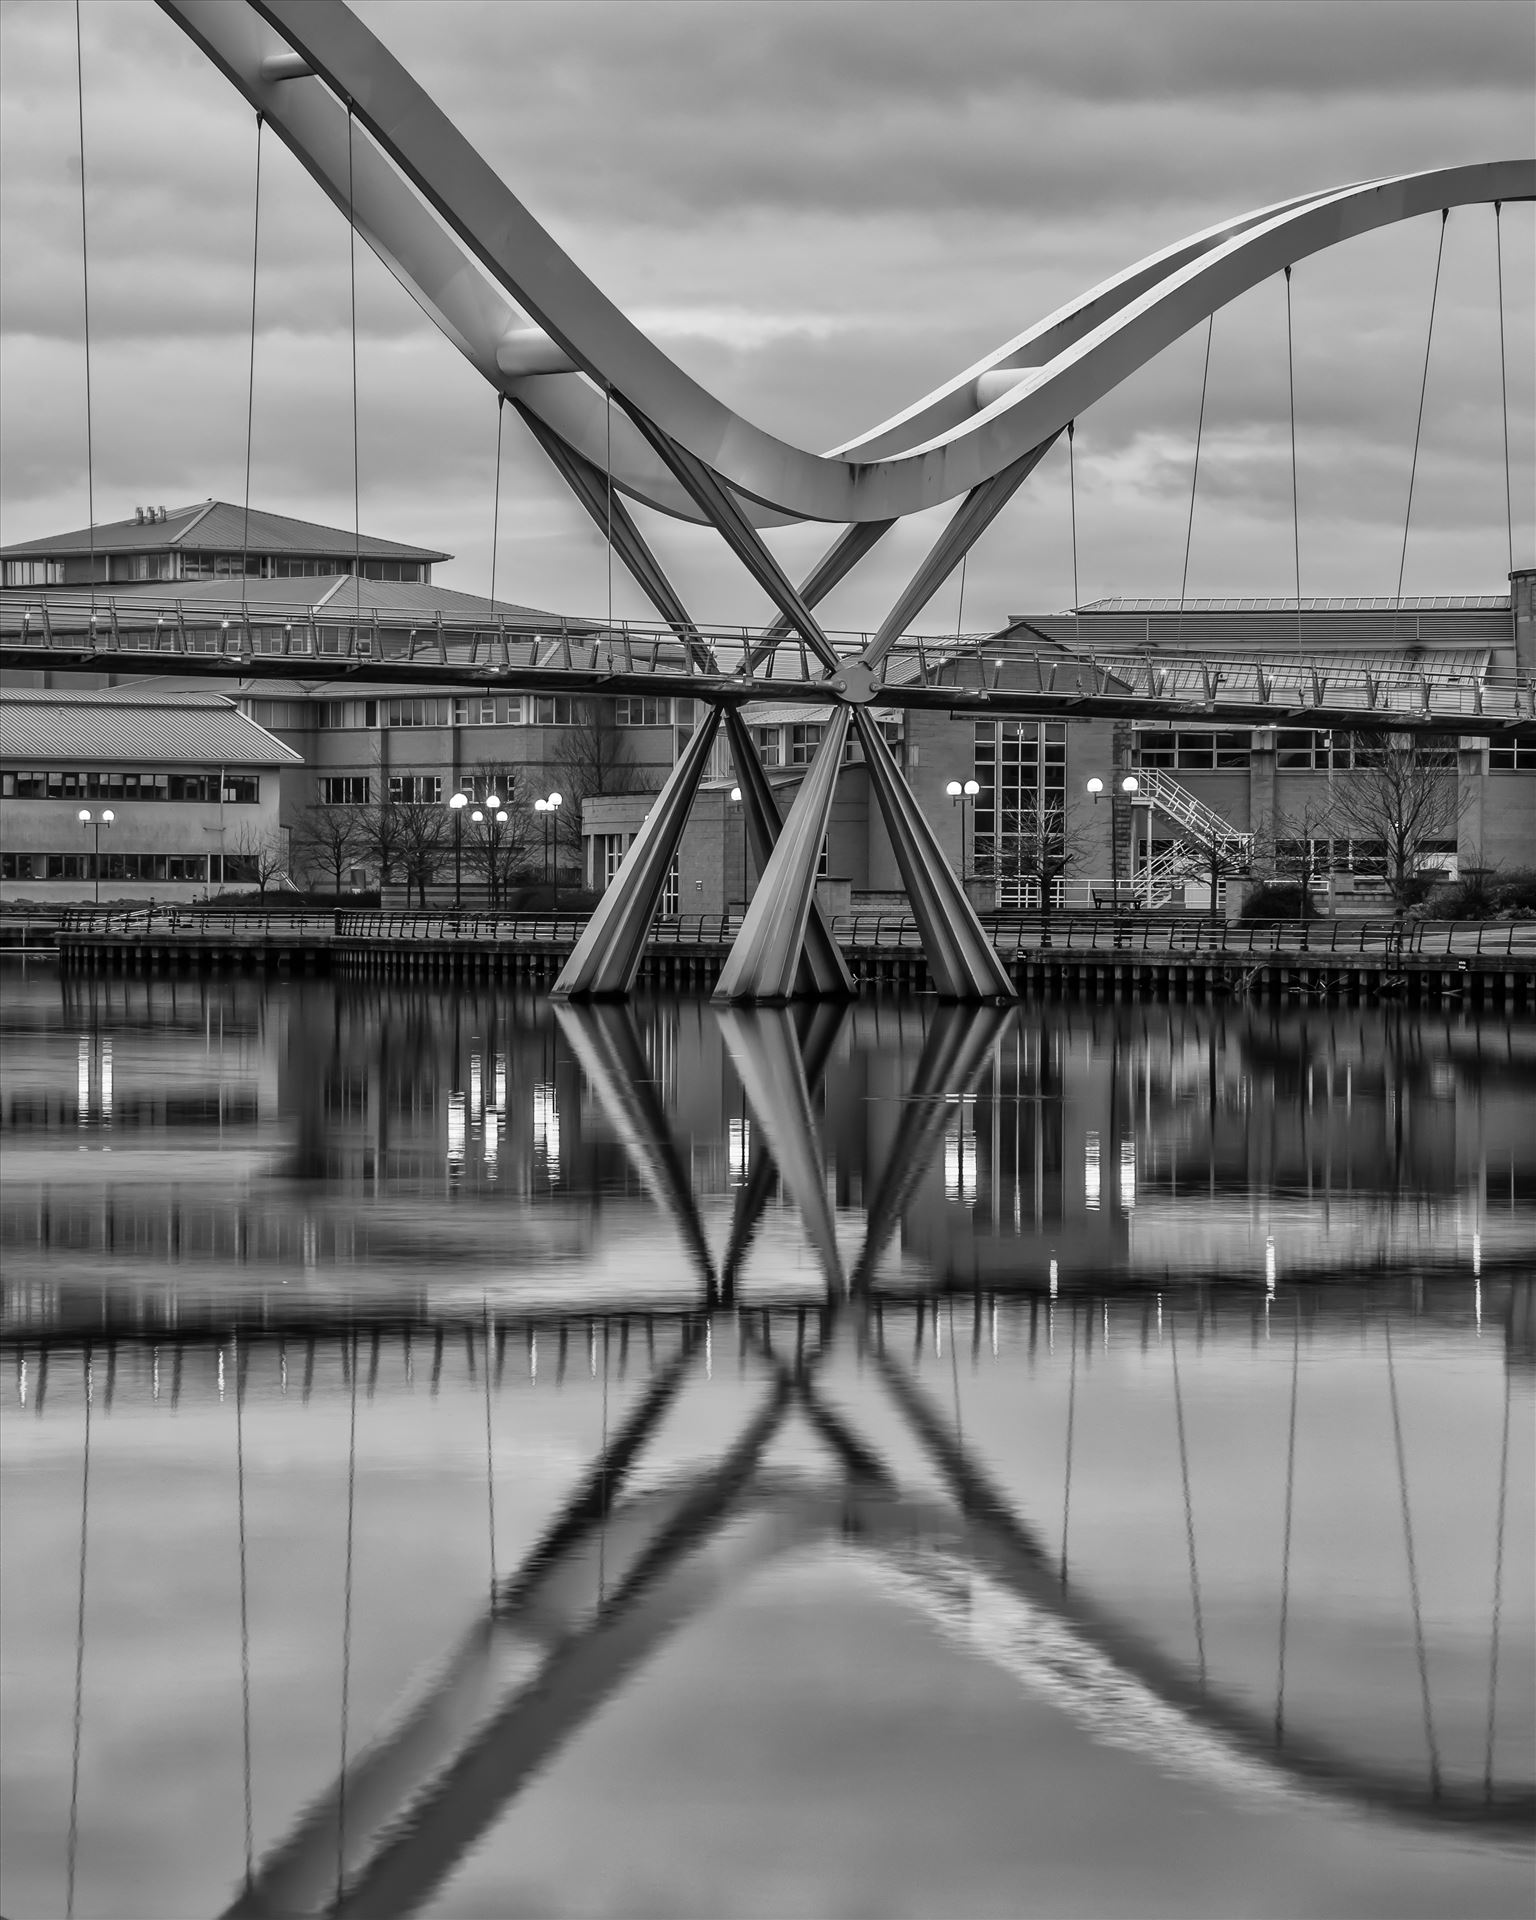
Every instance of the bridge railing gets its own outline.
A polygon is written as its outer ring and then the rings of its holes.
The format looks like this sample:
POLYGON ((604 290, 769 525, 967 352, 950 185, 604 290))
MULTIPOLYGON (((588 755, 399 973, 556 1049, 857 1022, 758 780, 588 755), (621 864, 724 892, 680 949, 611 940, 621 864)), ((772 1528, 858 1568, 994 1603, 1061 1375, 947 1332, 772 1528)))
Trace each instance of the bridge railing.
MULTIPOLYGON (((824 670, 797 636, 766 638, 747 627, 700 628, 685 642, 669 628, 636 622, 463 623, 426 608, 349 616, 345 596, 314 610, 254 597, 224 602, 58 593, 0 605, 0 664, 83 656, 228 665, 230 671, 283 673, 285 662, 303 662, 308 674, 349 673, 370 665, 411 686, 539 688, 621 693, 665 683, 683 692, 825 702, 824 670)), ((1071 710, 1088 700, 1207 718, 1221 710, 1271 711, 1287 725, 1306 724, 1307 712, 1400 716, 1406 723, 1496 720, 1504 725, 1536 722, 1536 675, 1491 673, 1421 630, 1416 621, 1412 656, 1388 648, 1343 658, 1321 654, 1018 645, 990 635, 901 637, 886 656, 880 698, 894 706, 1019 697, 1071 710)), ((870 635, 836 629, 827 635, 841 657, 862 654, 870 635)))

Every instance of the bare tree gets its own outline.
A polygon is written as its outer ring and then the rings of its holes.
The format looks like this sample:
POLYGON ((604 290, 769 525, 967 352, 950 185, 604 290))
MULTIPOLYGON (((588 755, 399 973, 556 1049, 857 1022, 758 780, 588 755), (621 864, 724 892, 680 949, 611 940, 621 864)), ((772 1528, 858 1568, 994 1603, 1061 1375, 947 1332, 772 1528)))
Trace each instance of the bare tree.
POLYGON ((375 869, 381 887, 392 882, 403 853, 398 803, 383 801, 360 812, 362 848, 369 862, 375 869))
POLYGON ((1300 889, 1302 918, 1312 917, 1313 909, 1313 887, 1319 875, 1333 869, 1331 842, 1335 836, 1335 823, 1328 803, 1307 798, 1298 808, 1273 815, 1261 833, 1255 836, 1255 859, 1278 880, 1295 882, 1300 889), (1319 847, 1330 844, 1326 867, 1319 859, 1319 847))
POLYGON ((314 805, 306 809, 295 823, 290 837, 295 860, 307 873, 325 875, 336 895, 342 892, 346 876, 368 853, 370 842, 369 823, 365 811, 359 807, 314 805))
POLYGON ((255 885, 260 896, 264 896, 274 881, 287 877, 287 861, 280 833, 274 829, 265 829, 253 823, 245 823, 226 838, 223 859, 223 879, 225 885, 255 885))
POLYGON ((507 887, 529 868, 534 860, 537 835, 524 770, 503 762, 482 761, 465 770, 461 784, 472 800, 461 823, 463 865, 483 878, 493 901, 504 896, 507 887), (496 812, 507 816, 493 825, 484 802, 494 793, 501 803, 496 812), (477 822, 474 818, 476 811, 484 816, 477 822))
POLYGON ((1460 816, 1454 749, 1448 753, 1444 741, 1411 734, 1353 735, 1351 769, 1335 774, 1326 811, 1333 836, 1381 848, 1386 880, 1399 909, 1415 903, 1420 891, 1420 878, 1433 843, 1453 835, 1460 816))
POLYGON ((1087 835, 1070 821, 1064 801, 1044 795, 1025 795, 1019 807, 999 810, 996 833, 976 836, 972 861, 977 874, 1005 882, 1035 883, 1043 917, 1049 918, 1055 884, 1077 865, 1087 852, 1087 835))
POLYGON ((426 888, 434 882, 452 845, 452 832, 447 809, 440 803, 424 801, 398 801, 387 803, 386 810, 391 817, 396 859, 402 871, 408 888, 415 886, 419 907, 426 909, 426 888))
POLYGON ((578 724, 564 730, 551 762, 562 801, 555 823, 557 861, 562 840, 579 865, 582 849, 582 812, 584 801, 595 797, 649 791, 653 785, 635 759, 632 743, 626 730, 617 725, 613 701, 600 699, 580 702, 578 724))

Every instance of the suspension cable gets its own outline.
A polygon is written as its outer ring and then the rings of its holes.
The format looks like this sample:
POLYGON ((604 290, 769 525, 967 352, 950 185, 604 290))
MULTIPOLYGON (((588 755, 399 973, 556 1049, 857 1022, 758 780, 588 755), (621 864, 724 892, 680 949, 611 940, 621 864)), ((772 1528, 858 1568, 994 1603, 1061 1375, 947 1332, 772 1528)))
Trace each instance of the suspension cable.
POLYGON ((1214 322, 1214 311, 1209 318, 1205 352, 1191 483, 1191 488, 1176 637, 1176 648, 1181 641, 1183 617, 1191 552, 1193 524, 1206 401, 1214 322))
POLYGON ((247 1362, 245 1350, 236 1333, 232 1337, 235 1361, 235 1401, 241 1664, 245 1865, 245 1882, 248 1890, 253 1883, 253 1814, 251 1736, 250 1671, 248 1612, 247 1548, 242 1405, 247 1362))
POLYGON ((1170 1320, 1170 1342, 1189 1569, 1193 1619, 1201 1687, 1206 1685, 1207 1668, 1193 1518, 1186 1434, 1177 1350, 1176 1327, 1170 1320))
POLYGON ((493 493, 493 536, 490 575, 491 616, 494 623, 495 609, 497 558, 499 539, 499 497, 502 461, 503 422, 506 396, 499 392, 498 397, 495 475, 493 493))
POLYGON ((1425 1735, 1430 1764, 1431 1792, 1438 1796, 1440 1777, 1438 1750, 1432 1715, 1420 1594, 1412 1529, 1411 1516, 1390 1323, 1384 1325, 1390 1399, 1401 1510, 1425 1735))
POLYGON ((1077 1373, 1076 1314, 1074 1305, 1071 1324, 1069 1382, 1065 1450, 1064 1493, 1060 1571, 1061 1586, 1065 1588, 1068 1582, 1068 1546, 1075 1415, 1075 1402, 1077 1373))
POLYGON ((1300 1300, 1295 1302, 1295 1315, 1284 1506, 1278 1664, 1275 1718, 1275 1733, 1277 1742, 1283 1738, 1289 1596, 1292 1533, 1295 1454, 1299 1376, 1300 1300))
POLYGON ((1446 228, 1448 221, 1448 209, 1443 209, 1434 276, 1414 442, 1397 588, 1394 608, 1393 637, 1395 642, 1398 613, 1400 609, 1418 454, 1421 435, 1433 332, 1446 228))
POLYGON ((606 442, 605 459, 608 626, 611 635, 613 620, 613 490, 612 463, 612 396, 611 385, 605 383, 605 424, 606 442))
POLYGON ((1080 644, 1080 631, 1077 521, 1075 495, 1075 419, 1068 422, 1067 430, 1069 465, 1069 491, 1072 559, 1074 630, 1075 644, 1080 644))
MULTIPOLYGON (((93 1397, 91 1351, 88 1345, 84 1351, 84 1426, 74 1700, 70 1805, 67 1848, 66 1920, 72 1920, 76 1873, 78 1834, 78 1799, 83 1707, 83 1673, 84 1661, 91 1405, 93 1397)), ((37 1403, 39 1411, 42 1403, 40 1396, 37 1403)))
POLYGON ((249 527, 254 407, 254 383, 256 340, 262 138, 264 117, 259 110, 255 118, 257 131, 254 190, 251 312, 244 506, 242 529, 242 608, 246 601, 249 552, 249 527))
POLYGON ((1513 573, 1512 498, 1511 492, 1507 387, 1501 229, 1501 202, 1494 201, 1495 226, 1502 413, 1508 556, 1509 571, 1513 573))
POLYGON ((347 1754, 351 1649, 356 1443, 357 1379, 356 1329, 351 1332, 350 1405, 345 1555, 343 1644, 340 1726, 340 1762, 338 1773, 337 1844, 336 1859, 336 1901, 339 1906, 344 1888, 346 1822, 347 1754))
POLYGON ((494 1470, 491 1392, 492 1350, 492 1330, 488 1301, 483 1298, 484 1331, 484 1377, 486 1441, 486 1471, 491 1609, 495 1609, 497 1592, 496 1532, 494 1493, 494 1470))
POLYGON ((968 551, 962 555, 960 566, 959 593, 957 609, 957 616, 956 639, 959 640, 963 631, 963 613, 968 551))
POLYGON ((1296 420, 1291 289, 1292 267, 1288 264, 1284 270, 1286 305, 1291 474, 1293 501, 1293 550, 1298 650, 1302 643, 1302 611, 1299 548, 1299 498, 1296 444, 1296 420))
POLYGON ((1504 1394, 1499 1484, 1495 1538, 1495 1557, 1490 1652, 1489 1690, 1486 1729, 1484 1785, 1486 1799, 1492 1800, 1496 1715, 1496 1692, 1497 1688, 1508 1467, 1510 1416, 1510 1369, 1506 1366, 1504 1376, 1504 1394))
POLYGON ((85 142, 83 99, 83 56, 81 30, 80 0, 75 0, 75 15, 77 66, 77 96, 80 161, 80 194, 86 415, 89 560, 91 613, 95 611, 94 475, 87 220, 85 142))
POLYGON ((354 191, 354 111, 349 99, 347 122, 347 153, 351 362, 353 465, 354 473, 354 627, 360 626, 361 563, 360 558, 360 482, 356 272, 356 233, 354 191))

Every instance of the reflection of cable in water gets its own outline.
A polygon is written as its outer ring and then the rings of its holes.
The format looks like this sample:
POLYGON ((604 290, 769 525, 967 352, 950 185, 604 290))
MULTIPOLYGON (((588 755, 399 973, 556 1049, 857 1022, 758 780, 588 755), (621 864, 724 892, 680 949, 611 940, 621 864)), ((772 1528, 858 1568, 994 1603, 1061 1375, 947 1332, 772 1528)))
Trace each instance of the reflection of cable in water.
POLYGON ((78 1796, 83 1707, 83 1677, 87 1550, 87 1536, 92 1388, 91 1352, 88 1346, 83 1355, 85 1398, 77 1618, 71 1785, 67 1848, 66 1916, 73 1914, 78 1834, 78 1796))
POLYGON ((1276 1740, 1283 1738, 1289 1591, 1292 1530, 1294 1474, 1299 1374, 1300 1299, 1295 1302, 1295 1317, 1283 1526, 1282 1575, 1279 1621, 1279 1642, 1275 1721, 1276 1740))
POLYGON ((246 1373, 246 1351, 237 1334, 231 1337, 236 1359, 235 1403, 237 1452, 237 1493, 240 1618, 244 1814, 245 1880, 248 1889, 253 1879, 253 1822, 250 1677, 245 1490, 243 1452, 243 1395, 246 1373))
POLYGON ((1426 1744, 1428 1749, 1432 1791, 1438 1794, 1440 1778, 1438 1751, 1432 1715, 1420 1595, 1413 1538, 1409 1497, 1390 1325, 1387 1321, 1384 1328, 1390 1399, 1402 1519, 1426 1744))
POLYGON ((1073 1454, 1077 1360, 1074 1306, 1070 1343, 1069 1384, 1065 1452, 1064 1493, 1060 1574, 1061 1583, 1064 1588, 1068 1581, 1068 1541, 1073 1454))
POLYGON ((1176 1339, 1176 1327, 1170 1319, 1169 1327, 1174 1391, 1193 1617, 1201 1686, 1206 1684, 1207 1670, 1192 1505, 1186 1436, 1176 1339))
POLYGON ((356 1418, 357 1399, 356 1332, 351 1333, 350 1403, 344 1593, 343 1650, 340 1725, 340 1764, 338 1774, 337 1840, 336 1857, 336 1901, 340 1903, 344 1887, 348 1719, 352 1618, 353 1549, 355 1504, 356 1418))
POLYGON ((1492 1799, 1496 1702, 1502 1587, 1502 1575, 1507 1491, 1510 1412, 1510 1370, 1507 1363, 1504 1372, 1504 1391, 1500 1470, 1495 1539, 1495 1563, 1490 1648, 1490 1667, 1485 1756, 1485 1797, 1492 1799))
POLYGON ((483 1298, 483 1308, 485 1335, 484 1362, 484 1386, 486 1441, 486 1473, 491 1607, 495 1607, 497 1586, 496 1531, 494 1495, 492 1406, 491 1402, 492 1344, 491 1323, 487 1301, 483 1298))

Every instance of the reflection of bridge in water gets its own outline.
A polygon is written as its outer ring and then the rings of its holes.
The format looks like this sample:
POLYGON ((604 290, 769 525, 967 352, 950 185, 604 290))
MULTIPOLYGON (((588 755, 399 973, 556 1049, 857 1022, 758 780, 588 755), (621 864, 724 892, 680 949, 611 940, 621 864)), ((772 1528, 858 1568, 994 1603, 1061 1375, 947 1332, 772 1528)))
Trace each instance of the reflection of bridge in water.
MULTIPOLYGON (((1038 1681, 1100 1737, 1241 1790, 1296 1790, 1385 1815, 1503 1837, 1527 1834, 1536 1811, 1536 1783, 1501 1773, 1496 1748, 1499 1621, 1509 1469, 1509 1400, 1505 1404, 1489 1634, 1487 1743, 1476 1768, 1448 1763, 1420 1591, 1397 1356, 1423 1314, 1466 1314, 1467 1291, 1406 1282, 1344 1292, 1317 1287, 1229 1300, 1195 1289, 1087 1300, 972 1298, 969 1326, 952 1299, 894 1300, 875 1280, 887 1239, 1013 1016, 943 1014, 930 1026, 858 1249, 849 1257, 832 1212, 815 1095, 832 1058, 839 1017, 826 1008, 799 1025, 784 1011, 724 1015, 724 1038, 755 1125, 725 1249, 714 1255, 666 1113, 625 1009, 559 1015, 587 1082, 643 1185, 670 1220, 692 1271, 693 1300, 680 1310, 493 1315, 321 1323, 271 1308, 195 1309, 175 1327, 129 1329, 108 1310, 86 1328, 86 1488, 93 1405, 105 1412, 126 1386, 178 1403, 190 1361, 201 1387, 234 1402, 240 1501, 245 1475, 240 1407, 263 1374, 302 1404, 319 1380, 350 1401, 348 1557, 359 1399, 402 1377, 438 1392, 451 1380, 485 1395, 492 1601, 424 1691, 358 1755, 341 1755, 336 1779, 252 1871, 232 1913, 407 1913, 426 1900, 546 1763, 680 1626, 766 1563, 825 1539, 873 1557, 906 1598, 1013 1670, 1038 1681), (1405 1567, 1404 1604, 1416 1651, 1403 1708, 1421 1727, 1420 1759, 1370 1754, 1288 1705, 1287 1659, 1298 1420, 1305 1435, 1301 1347, 1337 1328, 1379 1344, 1405 1567), (1272 1698, 1260 1704, 1209 1659, 1185 1404, 1193 1376, 1237 1328, 1244 1344, 1282 1342, 1292 1349, 1272 1698), (1161 1360, 1177 1443, 1194 1655, 1174 1655, 1118 1608, 1068 1551, 1079 1384, 1113 1334, 1161 1360), (613 1368, 645 1374, 626 1413, 518 1571, 496 1581, 491 1419, 510 1367, 541 1381, 600 1371, 605 1395, 613 1368), (972 1382, 1015 1345, 1069 1373, 1063 1477, 1014 1499, 967 1440, 957 1347, 969 1340, 972 1382), (646 1484, 645 1455, 690 1385, 714 1370, 727 1337, 765 1385, 736 1433, 705 1468, 646 1484), (794 1202, 824 1283, 821 1300, 771 1308, 738 1302, 735 1283, 777 1182, 794 1202), (801 1416, 822 1449, 823 1472, 785 1474, 767 1456, 790 1416, 801 1416), (835 1385, 842 1358, 864 1367, 882 1392, 885 1428, 849 1411, 835 1385), (912 1489, 888 1431, 938 1479, 946 1498, 912 1489), (1039 1516, 1060 1513, 1059 1547, 1039 1516)), ((31 1406, 58 1406, 59 1358, 41 1317, 7 1338, 31 1406)), ((1529 1281, 1499 1287, 1511 1357, 1529 1349, 1529 1281)))

